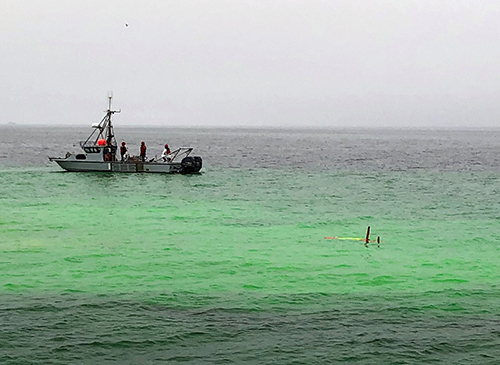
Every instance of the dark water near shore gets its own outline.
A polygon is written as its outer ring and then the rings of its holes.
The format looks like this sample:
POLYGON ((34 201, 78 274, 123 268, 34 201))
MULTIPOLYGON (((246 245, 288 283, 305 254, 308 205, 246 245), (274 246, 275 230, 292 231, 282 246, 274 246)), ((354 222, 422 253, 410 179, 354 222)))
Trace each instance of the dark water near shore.
POLYGON ((204 161, 203 174, 190 176, 133 174, 67 173, 47 161, 47 156, 62 156, 88 135, 88 128, 0 127, 0 364, 64 364, 243 363, 267 364, 378 363, 401 364, 409 363, 496 364, 500 355, 500 292, 497 285, 500 268, 500 130, 477 131, 365 130, 121 129, 115 130, 135 155, 144 139, 150 156, 159 155, 165 142, 172 147, 192 146, 204 161), (363 237, 368 225, 382 241, 381 245, 345 240, 324 240, 326 236, 363 237))

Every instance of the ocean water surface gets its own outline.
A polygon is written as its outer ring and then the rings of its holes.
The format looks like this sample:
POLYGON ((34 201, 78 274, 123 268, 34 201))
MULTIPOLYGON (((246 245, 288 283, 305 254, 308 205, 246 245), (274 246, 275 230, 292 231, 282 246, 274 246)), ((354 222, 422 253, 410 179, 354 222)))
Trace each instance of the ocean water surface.
POLYGON ((193 146, 205 165, 199 175, 92 173, 68 173, 48 161, 47 156, 63 156, 88 136, 89 128, 0 126, 0 364, 119 364, 194 363, 314 364, 335 363, 376 364, 448 363, 453 364, 497 364, 500 356, 500 292, 498 287, 500 268, 500 130, 340 130, 116 128, 116 135, 138 154, 140 142, 145 140, 150 157, 160 153, 165 142, 172 147, 193 146), (363 237, 369 225, 372 239, 381 236, 381 244, 350 240, 328 240, 324 237, 363 237))

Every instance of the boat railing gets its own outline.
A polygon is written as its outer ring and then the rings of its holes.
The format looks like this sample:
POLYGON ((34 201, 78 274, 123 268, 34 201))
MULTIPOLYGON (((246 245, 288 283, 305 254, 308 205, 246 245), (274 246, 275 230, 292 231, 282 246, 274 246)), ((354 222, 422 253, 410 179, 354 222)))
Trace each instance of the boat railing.
POLYGON ((80 141, 80 146, 83 150, 84 147, 102 147, 104 146, 99 145, 94 141, 80 141))
MULTIPOLYGON (((193 149, 192 147, 180 147, 170 152, 170 159, 166 162, 173 162, 177 159, 189 156, 193 149)), ((80 141, 79 143, 81 148, 88 152, 99 152, 103 148, 109 146, 104 145, 100 145, 94 141, 80 141)), ((156 162, 167 161, 162 157, 156 157, 149 162, 156 162)))
MULTIPOLYGON (((170 161, 167 162, 172 162, 178 158, 179 158, 183 156, 187 157, 192 152, 193 148, 191 147, 181 147, 171 151, 170 156, 170 161)), ((164 160, 164 157, 156 157, 156 155, 152 162, 159 162, 164 160)))
POLYGON ((188 147, 181 147, 171 152, 172 160, 172 161, 176 159, 178 157, 185 155, 186 157, 189 156, 189 155, 193 149, 194 148, 188 147))

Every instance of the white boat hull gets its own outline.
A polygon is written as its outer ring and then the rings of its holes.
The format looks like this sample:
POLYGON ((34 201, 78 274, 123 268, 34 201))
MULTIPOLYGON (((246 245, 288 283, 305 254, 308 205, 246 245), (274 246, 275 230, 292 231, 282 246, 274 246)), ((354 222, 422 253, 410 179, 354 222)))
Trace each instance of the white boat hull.
POLYGON ((56 162, 60 167, 68 171, 75 172, 124 172, 133 173, 137 172, 154 173, 184 173, 184 169, 181 163, 169 163, 147 162, 107 162, 85 161, 78 161, 53 158, 52 161, 56 162))

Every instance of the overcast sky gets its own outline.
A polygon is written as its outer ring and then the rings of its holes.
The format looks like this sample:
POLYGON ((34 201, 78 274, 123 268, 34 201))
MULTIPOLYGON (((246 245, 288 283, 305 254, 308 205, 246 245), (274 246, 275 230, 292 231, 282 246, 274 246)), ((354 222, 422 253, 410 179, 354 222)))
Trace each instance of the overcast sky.
POLYGON ((215 126, 414 127, 495 127, 500 125, 500 0, 460 0, 324 0, 160 0, 156 1, 116 0, 0 0, 0 123, 35 124, 92 124, 100 120, 106 107, 108 92, 113 91, 115 107, 123 112, 115 117, 115 125, 215 126))

